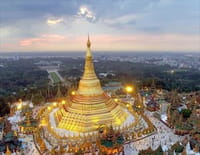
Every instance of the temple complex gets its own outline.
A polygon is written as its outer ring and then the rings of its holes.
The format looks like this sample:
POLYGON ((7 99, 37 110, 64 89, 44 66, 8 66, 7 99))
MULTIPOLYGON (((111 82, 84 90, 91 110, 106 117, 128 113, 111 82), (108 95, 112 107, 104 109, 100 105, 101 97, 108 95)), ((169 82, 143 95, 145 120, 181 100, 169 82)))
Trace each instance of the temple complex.
POLYGON ((118 87, 120 93, 106 91, 105 87, 101 87, 100 81, 95 72, 91 50, 91 43, 88 36, 87 45, 87 49, 85 59, 85 64, 82 77, 79 82, 76 80, 74 84, 64 89, 60 84, 54 88, 55 95, 52 97, 49 87, 47 96, 38 104, 38 98, 42 98, 42 90, 35 98, 32 94, 31 101, 22 101, 20 98, 18 102, 11 104, 11 111, 9 116, 0 119, 0 154, 22 154, 63 155, 68 154, 73 155, 77 154, 86 155, 100 155, 104 154, 109 155, 135 155, 139 153, 148 154, 176 151, 178 148, 180 152, 199 152, 200 148, 199 146, 200 112, 199 114, 200 107, 197 93, 180 94, 175 90, 171 92, 156 89, 154 80, 151 87, 145 87, 140 90, 135 83, 131 84, 123 83, 123 90, 119 83, 111 81, 111 86, 118 87), (176 135, 181 135, 186 137, 185 143, 179 144, 184 138, 176 135), (185 151, 182 150, 185 146, 185 151), (66 94, 63 93, 67 90, 66 94))
MULTIPOLYGON (((140 137, 149 134, 155 131, 153 126, 150 121, 145 118, 138 112, 119 99, 115 98, 111 98, 102 88, 99 80, 95 72, 94 68, 93 59, 91 51, 91 42, 88 36, 87 49, 85 59, 85 63, 83 75, 79 83, 77 90, 73 90, 69 95, 61 100, 54 102, 49 102, 44 105, 40 110, 37 118, 40 122, 39 129, 36 137, 42 140, 38 146, 43 148, 44 144, 48 143, 52 146, 51 152, 59 152, 61 147, 62 152, 74 152, 85 151, 94 152, 94 150, 104 150, 116 151, 116 147, 107 148, 103 145, 98 145, 98 142, 101 137, 101 128, 107 128, 112 127, 113 133, 110 132, 106 134, 103 139, 107 139, 111 134, 117 133, 117 135, 126 135, 126 138, 120 137, 116 137, 112 139, 113 146, 120 145, 115 141, 123 138, 123 142, 140 137), (42 146, 39 145, 43 144, 42 146)), ((140 95, 137 105, 141 105, 141 97, 140 95)), ((121 146, 118 152, 122 151, 123 146, 121 146)))
POLYGON ((11 155, 13 153, 20 153, 22 147, 22 143, 18 138, 17 132, 16 131, 12 131, 11 128, 11 124, 8 122, 10 121, 4 120, 4 122, 0 121, 0 131, 1 129, 0 134, 0 154, 4 153, 6 155, 11 155))
POLYGON ((19 122, 18 127, 19 125, 20 131, 21 133, 30 134, 34 133, 37 129, 38 125, 37 120, 36 120, 32 117, 32 113, 31 111, 27 111, 25 114, 25 119, 23 121, 19 122))

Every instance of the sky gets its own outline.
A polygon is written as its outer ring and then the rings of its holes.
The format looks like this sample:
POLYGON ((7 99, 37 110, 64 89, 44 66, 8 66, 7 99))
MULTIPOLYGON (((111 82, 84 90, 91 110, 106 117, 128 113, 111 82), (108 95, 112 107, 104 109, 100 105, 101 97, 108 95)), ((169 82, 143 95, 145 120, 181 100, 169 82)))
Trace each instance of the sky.
POLYGON ((0 52, 8 52, 59 51, 84 51, 86 47, 87 37, 89 33, 92 44, 92 50, 97 51, 169 51, 200 52, 200 0, 0 0, 0 52))

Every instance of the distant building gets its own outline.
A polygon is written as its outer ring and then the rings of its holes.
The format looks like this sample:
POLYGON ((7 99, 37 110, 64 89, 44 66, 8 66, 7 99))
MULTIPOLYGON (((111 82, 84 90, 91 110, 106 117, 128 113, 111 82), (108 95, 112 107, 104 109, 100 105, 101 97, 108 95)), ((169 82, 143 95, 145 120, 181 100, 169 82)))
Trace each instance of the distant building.
POLYGON ((163 102, 162 104, 161 102, 160 109, 160 113, 162 114, 166 114, 169 106, 169 103, 165 102, 163 102))
POLYGON ((103 88, 105 91, 109 92, 113 92, 113 93, 118 90, 122 88, 122 83, 120 82, 110 82, 106 84, 105 85, 103 88))
POLYGON ((4 123, 3 120, 0 119, 0 140, 2 140, 3 136, 4 123))
POLYGON ((115 74, 113 73, 107 72, 109 73, 105 72, 107 73, 100 73, 98 74, 99 78, 104 78, 110 75, 111 76, 115 76, 115 74))
POLYGON ((61 67, 59 66, 63 63, 60 61, 40 61, 34 64, 37 65, 40 69, 45 70, 57 70, 61 67))

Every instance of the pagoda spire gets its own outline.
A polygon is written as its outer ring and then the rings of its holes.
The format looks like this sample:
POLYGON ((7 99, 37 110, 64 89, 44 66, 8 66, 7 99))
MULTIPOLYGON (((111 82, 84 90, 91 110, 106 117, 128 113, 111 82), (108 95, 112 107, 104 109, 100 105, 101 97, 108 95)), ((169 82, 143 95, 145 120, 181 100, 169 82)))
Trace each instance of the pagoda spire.
POLYGON ((94 68, 92 55, 91 50, 91 44, 90 39, 88 34, 87 47, 85 62, 84 73, 82 79, 95 79, 93 78, 97 79, 96 72, 95 74, 94 68))
POLYGON ((89 57, 91 57, 92 60, 91 46, 91 43, 89 35, 88 34, 87 47, 86 58, 89 57))
POLYGON ((141 112, 145 109, 144 108, 143 100, 139 92, 136 94, 135 102, 134 103, 134 107, 137 112, 141 112))
POLYGON ((85 60, 84 72, 79 84, 79 88, 78 90, 79 94, 86 95, 96 95, 104 93, 101 87, 100 82, 96 75, 94 68, 93 60, 91 50, 91 42, 88 34, 87 47, 87 48, 85 60))
POLYGON ((91 44, 89 36, 89 33, 88 36, 87 47, 90 48, 91 44))
POLYGON ((171 95, 170 100, 171 104, 171 108, 174 110, 177 110, 175 109, 179 106, 180 100, 177 90, 176 89, 172 91, 170 95, 171 95))
POLYGON ((12 154, 7 144, 6 151, 5 155, 11 155, 12 154))
POLYGON ((60 85, 59 83, 57 91, 56 98, 60 98, 63 97, 62 93, 60 89, 60 85))

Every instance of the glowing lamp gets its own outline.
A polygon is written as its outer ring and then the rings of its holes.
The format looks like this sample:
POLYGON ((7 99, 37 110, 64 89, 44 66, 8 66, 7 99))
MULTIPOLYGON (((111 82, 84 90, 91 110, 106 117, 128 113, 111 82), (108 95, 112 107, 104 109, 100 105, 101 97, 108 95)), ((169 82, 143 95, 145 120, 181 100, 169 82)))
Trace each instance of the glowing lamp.
POLYGON ((125 88, 126 92, 130 93, 133 92, 133 87, 129 86, 126 86, 125 88))
POLYGON ((73 92, 72 90, 71 95, 75 95, 76 94, 74 90, 73 92))
POLYGON ((22 108, 22 104, 19 104, 17 107, 18 111, 19 110, 22 108))
POLYGON ((58 104, 55 102, 53 102, 53 105, 56 106, 58 104))
POLYGON ((169 71, 172 73, 170 74, 174 74, 175 71, 173 70, 169 71))
POLYGON ((116 98, 113 100, 116 102, 118 102, 118 99, 116 98))
POLYGON ((62 104, 65 104, 66 103, 65 100, 62 100, 62 104))

